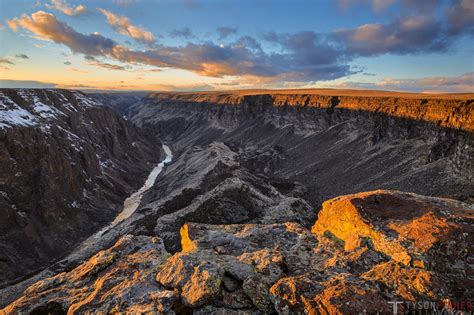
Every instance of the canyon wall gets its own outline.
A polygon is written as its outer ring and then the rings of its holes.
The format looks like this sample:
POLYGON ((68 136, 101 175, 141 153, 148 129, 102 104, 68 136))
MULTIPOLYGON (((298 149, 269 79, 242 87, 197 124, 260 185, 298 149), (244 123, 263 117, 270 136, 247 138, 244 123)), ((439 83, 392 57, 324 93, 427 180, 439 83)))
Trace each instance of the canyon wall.
POLYGON ((184 104, 236 105, 251 115, 256 115, 264 112, 270 107, 294 107, 298 109, 313 108, 361 111, 389 115, 389 116, 433 123, 438 126, 474 132, 474 99, 468 95, 450 95, 449 97, 441 95, 437 97, 432 95, 426 96, 405 94, 389 96, 384 94, 378 95, 364 95, 363 91, 359 91, 353 95, 336 91, 332 93, 316 94, 306 94, 300 91, 293 94, 287 94, 281 91, 258 94, 238 91, 226 93, 211 92, 185 93, 152 93, 147 98, 156 100, 161 103, 175 104, 179 103, 184 104))
POLYGON ((474 157, 474 104, 472 95, 425 96, 421 95, 363 92, 353 93, 332 91, 343 95, 319 95, 316 89, 311 94, 287 94, 283 91, 269 92, 242 92, 160 93, 152 94, 130 107, 131 118, 136 124, 153 128, 162 138, 172 142, 177 150, 193 145, 206 145, 214 141, 222 141, 243 154, 252 155, 247 164, 253 171, 267 176, 294 180, 305 184, 308 189, 307 199, 317 208, 323 200, 343 194, 375 189, 396 189, 437 196, 446 196, 462 200, 473 200, 474 157))
MULTIPOLYGON (((78 99, 80 124, 76 125, 74 119, 52 119, 48 113, 56 110, 46 108, 33 99, 21 105, 28 95, 12 95, 2 102, 5 110, 22 112, 20 118, 28 118, 22 110, 38 114, 17 126, 3 116, 2 128, 13 140, 5 141, 9 153, 35 146, 31 139, 45 137, 60 143, 42 142, 33 155, 51 157, 48 148, 52 145, 58 156, 53 164, 28 160, 20 168, 29 171, 29 165, 48 165, 40 174, 52 174, 34 188, 45 198, 43 205, 59 205, 58 191, 68 196, 76 196, 67 179, 63 185, 55 185, 60 174, 68 174, 60 159, 72 156, 76 146, 93 146, 99 164, 86 157, 73 160, 89 175, 94 190, 84 186, 88 196, 106 196, 81 200, 74 213, 80 217, 81 226, 90 225, 111 213, 117 193, 128 189, 126 185, 137 170, 147 168, 148 152, 160 142, 149 137, 158 137, 173 150, 174 160, 166 165, 153 186, 144 194, 140 206, 130 217, 74 249, 66 256, 33 277, 0 290, 3 313, 84 311, 230 313, 242 311, 252 313, 361 313, 392 312, 390 301, 467 301, 472 299, 472 270, 471 266, 474 154, 472 95, 427 96, 368 92, 314 91, 246 91, 219 93, 156 93, 143 98, 101 95, 101 100, 144 129, 139 130, 107 109, 82 103, 92 101, 79 92, 52 91, 33 92, 42 104, 52 104, 59 109, 72 98, 78 99), (59 140, 59 127, 78 135, 83 141, 59 140), (45 136, 14 137, 22 132, 39 132, 45 136), (56 93, 66 98, 56 105, 56 93), (104 155, 113 162, 103 162, 104 155)), ((20 231, 7 244, 29 237, 35 216, 28 214, 25 229, 21 228, 23 213, 12 208, 8 216, 16 215, 14 231, 20 231)), ((75 216, 64 215, 57 209, 59 226, 72 226, 69 230, 83 236, 75 216)), ((57 247, 59 237, 68 241, 67 233, 57 233, 53 244, 57 247)), ((8 179, 13 178, 15 164, 10 162, 8 179)), ((23 198, 17 198, 11 203, 16 207, 23 198)), ((11 182, 14 187, 23 187, 21 182, 11 182)), ((16 161, 26 154, 14 153, 16 161)), ((36 208, 48 214, 46 207, 41 207, 36 208)), ((76 115, 64 110, 67 117, 76 115)), ((11 189, 2 196, 13 194, 11 189)))
POLYGON ((390 301, 436 301, 436 307, 443 307, 442 301, 472 301, 472 221, 474 188, 473 171, 472 95, 424 96, 372 92, 322 91, 308 93, 299 91, 250 91, 211 93, 157 93, 139 100, 123 97, 113 99, 109 104, 126 114, 135 124, 146 128, 146 134, 157 136, 173 150, 174 160, 165 167, 155 183, 143 196, 140 206, 130 217, 72 250, 70 254, 32 278, 0 290, 0 304, 7 315, 22 312, 145 312, 210 314, 261 313, 304 313, 340 314, 392 312, 390 301))
POLYGON ((140 131, 131 123, 79 91, 54 90, 0 89, 0 217, 0 286, 4 286, 50 264, 70 250, 80 241, 112 220, 119 211, 123 200, 133 191, 142 185, 154 163, 160 160, 160 146, 156 139, 140 131))

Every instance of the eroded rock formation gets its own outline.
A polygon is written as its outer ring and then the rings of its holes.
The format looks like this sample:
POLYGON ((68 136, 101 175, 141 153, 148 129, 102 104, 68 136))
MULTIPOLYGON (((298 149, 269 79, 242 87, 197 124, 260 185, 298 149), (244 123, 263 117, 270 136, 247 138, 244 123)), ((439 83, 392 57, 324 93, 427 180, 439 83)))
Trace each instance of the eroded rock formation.
POLYGON ((140 131, 136 127, 96 101, 77 91, 56 90, 0 89, 0 217, 0 287, 52 263, 81 240, 113 219, 118 212, 124 199, 144 182, 149 171, 160 158, 160 145, 156 139, 140 131))
POLYGON ((153 187, 145 193, 138 209, 130 217, 74 249, 70 254, 32 278, 0 291, 5 313, 57 311, 145 312, 213 314, 264 313, 291 314, 301 312, 315 314, 392 313, 390 301, 439 300, 443 298, 472 300, 472 204, 474 193, 474 151, 472 95, 435 96, 390 94, 358 95, 354 92, 305 91, 244 91, 228 93, 154 93, 137 101, 137 97, 103 95, 101 99, 128 116, 138 126, 147 127, 147 135, 156 134, 173 150, 174 160, 166 166, 153 187))
POLYGON ((252 171, 274 179, 281 178, 304 183, 307 189, 305 199, 318 209, 323 201, 340 195, 376 189, 394 189, 428 195, 443 196, 461 200, 472 198, 474 190, 474 109, 472 95, 431 96, 377 92, 312 90, 311 91, 283 91, 254 91, 151 94, 132 106, 130 119, 140 126, 146 126, 156 131, 162 139, 172 142, 177 152, 194 145, 204 146, 217 141, 225 143, 235 151, 252 171))
POLYGON ((234 312, 291 314, 295 313, 326 314, 391 313, 390 301, 436 301, 447 298, 462 300, 472 299, 473 271, 469 253, 473 251, 472 226, 473 207, 458 201, 428 197, 394 191, 373 191, 354 195, 342 196, 326 202, 311 230, 297 223, 211 225, 196 223, 184 224, 181 229, 182 252, 168 254, 160 237, 124 236, 111 248, 100 252, 75 269, 38 282, 26 290, 23 296, 2 310, 6 314, 44 310, 77 311, 182 313, 192 311, 198 314, 230 314, 234 312), (404 250, 404 255, 393 254, 392 248, 404 250), (405 254, 410 257, 410 261, 401 259, 405 254))

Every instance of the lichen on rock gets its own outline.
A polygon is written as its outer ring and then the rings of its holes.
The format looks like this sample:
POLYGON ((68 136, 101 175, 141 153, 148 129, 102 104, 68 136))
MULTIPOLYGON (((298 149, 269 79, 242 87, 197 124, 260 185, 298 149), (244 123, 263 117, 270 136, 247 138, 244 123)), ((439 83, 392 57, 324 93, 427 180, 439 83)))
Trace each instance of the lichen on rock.
POLYGON ((7 314, 53 309, 72 312, 100 311, 107 312, 156 312, 167 313, 194 312, 198 314, 254 314, 267 313, 292 314, 296 313, 327 314, 378 313, 390 310, 388 302, 396 300, 411 301, 436 301, 446 298, 468 300, 473 298, 469 276, 472 272, 468 253, 472 250, 472 226, 469 221, 473 210, 467 205, 457 201, 422 196, 394 191, 375 191, 336 198, 325 203, 311 231, 298 223, 212 225, 188 222, 181 231, 187 242, 193 243, 192 250, 183 245, 183 251, 170 255, 165 251, 162 239, 143 236, 123 236, 112 248, 100 252, 70 272, 64 272, 34 284, 17 300, 2 310, 7 314), (467 274, 465 281, 452 281, 459 267, 467 274), (411 260, 406 261, 397 256, 401 249, 411 260), (446 264, 451 264, 450 271, 446 270, 446 264), (347 240, 353 244, 347 247, 347 240))

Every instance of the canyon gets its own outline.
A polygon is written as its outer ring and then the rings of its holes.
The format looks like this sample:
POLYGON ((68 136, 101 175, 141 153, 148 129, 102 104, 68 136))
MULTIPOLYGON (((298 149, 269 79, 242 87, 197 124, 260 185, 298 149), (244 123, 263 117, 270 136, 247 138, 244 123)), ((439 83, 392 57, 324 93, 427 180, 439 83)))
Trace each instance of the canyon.
POLYGON ((474 94, 432 95, 352 90, 262 90, 207 92, 131 94, 92 94, 63 90, 2 90, 0 96, 0 174, 1 237, 0 314, 28 313, 47 314, 98 312, 229 314, 305 313, 314 314, 392 313, 390 301, 472 301, 474 281, 473 237, 474 199, 474 94), (87 238, 110 224, 123 209, 123 201, 142 186, 151 170, 168 155, 161 147, 165 143, 172 151, 173 159, 165 160, 158 176, 142 195, 138 208, 91 241, 87 238), (12 121, 13 111, 22 119, 12 121))
POLYGON ((113 219, 121 206, 122 198, 139 186, 152 166, 162 155, 159 142, 113 112, 80 92, 60 90, 0 90, 0 205, 2 219, 0 223, 0 285, 4 286, 33 272, 43 269, 60 257, 87 236, 113 219))

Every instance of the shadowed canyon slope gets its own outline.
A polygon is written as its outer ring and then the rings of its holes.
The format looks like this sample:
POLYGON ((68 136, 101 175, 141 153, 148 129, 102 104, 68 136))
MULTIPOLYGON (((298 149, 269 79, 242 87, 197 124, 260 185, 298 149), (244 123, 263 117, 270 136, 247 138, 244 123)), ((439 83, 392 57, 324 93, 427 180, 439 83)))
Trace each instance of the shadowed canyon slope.
POLYGON ((382 188, 405 190, 423 194, 445 196, 466 200, 473 196, 474 154, 473 130, 474 122, 474 104, 472 95, 428 97, 422 95, 372 94, 376 92, 341 92, 344 96, 330 95, 338 92, 333 90, 321 94, 286 94, 282 90, 274 94, 236 93, 154 93, 131 107, 132 120, 139 125, 154 128, 162 138, 172 140, 177 151, 190 145, 206 145, 213 141, 223 141, 241 156, 245 156, 246 164, 253 172, 274 178, 290 179, 305 183, 308 190, 308 199, 316 208, 323 200, 343 194, 382 188))
MULTIPOLYGON (((144 312, 214 314, 244 313, 248 314, 305 312, 313 314, 392 312, 389 301, 439 300, 444 298, 471 300, 474 277, 472 251, 474 184, 474 124, 473 95, 426 95, 363 91, 309 90, 178 93, 153 93, 147 96, 102 94, 94 97, 124 115, 138 127, 129 126, 143 139, 162 139, 173 151, 173 161, 166 165, 153 186, 144 195, 138 208, 130 217, 109 229, 93 242, 76 247, 63 259, 32 278, 0 291, 4 313, 31 312, 144 312)), ((143 159, 133 164, 149 171, 147 150, 142 148, 143 159)), ((147 148, 158 153, 159 140, 147 148)), ((129 175, 134 168, 123 168, 129 175)))
POLYGON ((38 269, 46 267, 85 237, 97 230, 114 218, 125 198, 145 180, 148 172, 160 157, 160 147, 156 140, 140 131, 136 127, 93 99, 78 91, 55 90, 1 89, 0 94, 0 217, 0 286, 38 269))

